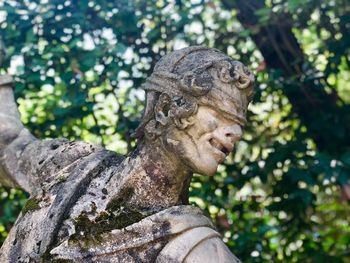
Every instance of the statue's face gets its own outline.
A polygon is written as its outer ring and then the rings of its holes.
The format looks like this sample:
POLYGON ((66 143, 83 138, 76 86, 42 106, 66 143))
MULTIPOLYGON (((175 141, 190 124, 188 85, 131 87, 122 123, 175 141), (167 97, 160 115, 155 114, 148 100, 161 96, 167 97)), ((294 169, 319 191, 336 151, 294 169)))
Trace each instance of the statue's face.
POLYGON ((223 162, 228 154, 233 150, 235 142, 236 142, 242 137, 242 128, 235 121, 224 116, 210 107, 200 105, 196 114, 190 117, 192 125, 184 130, 173 129, 168 135, 165 143, 170 149, 173 152, 180 158, 183 163, 190 167, 193 172, 199 173, 205 175, 213 175, 216 171, 219 164, 223 162))

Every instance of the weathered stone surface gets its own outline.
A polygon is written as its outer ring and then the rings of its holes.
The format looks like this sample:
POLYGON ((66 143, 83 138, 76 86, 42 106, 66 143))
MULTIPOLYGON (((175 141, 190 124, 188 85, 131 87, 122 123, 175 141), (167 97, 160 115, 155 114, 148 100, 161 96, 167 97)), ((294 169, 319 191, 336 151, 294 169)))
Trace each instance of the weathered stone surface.
POLYGON ((20 122, 8 75, 0 77, 0 182, 4 185, 21 187, 32 195, 0 250, 0 262, 160 262, 239 262, 221 240, 210 220, 197 208, 188 205, 188 188, 193 172, 211 175, 216 171, 217 167, 234 148, 234 143, 240 139, 245 121, 246 110, 252 95, 253 76, 241 63, 233 60, 217 50, 200 47, 191 47, 170 53, 158 62, 153 73, 144 85, 147 95, 147 102, 143 119, 135 134, 138 139, 138 147, 126 157, 108 151, 100 146, 78 141, 70 142, 65 139, 41 141, 32 136, 20 122))

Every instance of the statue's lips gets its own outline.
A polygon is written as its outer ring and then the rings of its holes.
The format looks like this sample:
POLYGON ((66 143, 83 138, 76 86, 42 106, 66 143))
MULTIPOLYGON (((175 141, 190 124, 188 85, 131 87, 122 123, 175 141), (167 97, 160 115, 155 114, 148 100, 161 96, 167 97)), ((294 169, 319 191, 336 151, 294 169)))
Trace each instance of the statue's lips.
POLYGON ((214 148, 214 152, 215 152, 219 159, 218 162, 220 162, 224 161, 224 160, 229 153, 233 150, 233 146, 225 145, 221 143, 221 142, 214 138, 211 138, 209 141, 210 145, 214 148))

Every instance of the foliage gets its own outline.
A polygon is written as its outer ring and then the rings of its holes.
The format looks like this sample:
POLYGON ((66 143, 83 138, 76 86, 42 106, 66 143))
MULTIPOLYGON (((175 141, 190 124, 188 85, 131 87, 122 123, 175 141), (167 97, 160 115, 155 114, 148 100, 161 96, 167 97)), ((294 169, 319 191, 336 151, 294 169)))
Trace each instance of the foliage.
MULTIPOLYGON (((72 140, 79 139, 100 143, 112 150, 125 154, 136 145, 130 134, 139 122, 144 96, 141 85, 158 59, 168 51, 190 45, 199 44, 217 48, 248 65, 256 72, 257 80, 255 102, 252 106, 244 139, 237 147, 236 153, 222 166, 214 177, 195 176, 191 188, 191 202, 207 210, 215 221, 232 251, 245 262, 350 262, 350 227, 348 218, 350 207, 341 197, 341 186, 347 185, 350 175, 350 152, 346 130, 349 124, 339 121, 336 127, 329 125, 327 120, 336 118, 349 120, 350 88, 350 3, 340 0, 325 1, 269 0, 253 14, 259 17, 258 27, 244 27, 238 22, 239 5, 227 5, 231 1, 207 0, 148 1, 70 0, 9 0, 0 4, 0 34, 7 48, 8 58, 1 70, 14 74, 16 78, 16 93, 23 121, 38 138, 66 137, 72 140), (288 77, 278 68, 266 67, 259 40, 251 38, 260 27, 289 23, 303 53, 304 61, 289 61, 289 66, 302 62, 302 72, 288 77), (300 111, 291 102, 290 94, 303 98, 309 92, 299 93, 311 84, 335 101, 338 110, 320 108, 320 112, 327 111, 309 125, 304 120, 308 110, 300 111), (329 141, 321 146, 315 130, 325 134, 329 141), (284 14, 290 14, 291 19, 285 19, 284 14)), ((0 232, 3 240, 27 196, 17 190, 0 188, 0 232)))
POLYGON ((12 189, 8 189, 1 187, 0 190, 0 208, 1 206, 0 213, 0 242, 2 243, 5 239, 8 233, 12 226, 25 203, 28 196, 20 190, 12 189))

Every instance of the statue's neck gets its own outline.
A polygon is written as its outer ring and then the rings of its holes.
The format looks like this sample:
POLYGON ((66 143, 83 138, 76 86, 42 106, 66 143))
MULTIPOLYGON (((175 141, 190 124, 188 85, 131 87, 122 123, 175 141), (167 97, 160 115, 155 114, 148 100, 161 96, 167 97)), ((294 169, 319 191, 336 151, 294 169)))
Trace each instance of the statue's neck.
POLYGON ((130 157, 131 158, 130 163, 133 166, 125 186, 132 188, 133 196, 129 202, 129 206, 142 210, 157 211, 176 205, 184 204, 188 204, 188 189, 192 174, 185 166, 181 164, 178 157, 174 157, 159 144, 155 143, 151 145, 152 146, 145 144, 139 147, 130 157))

